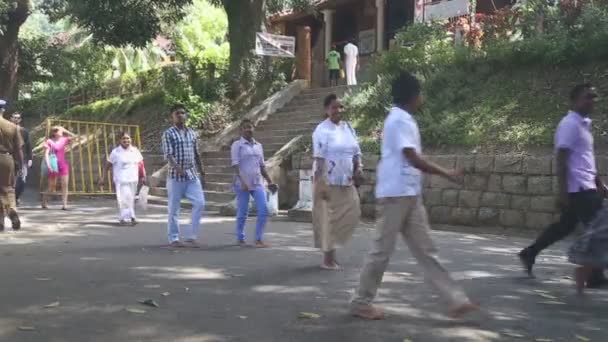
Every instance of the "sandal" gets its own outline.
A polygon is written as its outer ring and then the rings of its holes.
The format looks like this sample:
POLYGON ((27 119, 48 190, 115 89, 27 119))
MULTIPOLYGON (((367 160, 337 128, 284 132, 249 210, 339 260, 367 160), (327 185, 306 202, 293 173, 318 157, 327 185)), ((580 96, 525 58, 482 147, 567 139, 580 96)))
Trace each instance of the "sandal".
POLYGON ((479 310, 479 306, 469 302, 464 304, 459 305, 452 308, 448 311, 448 315, 450 318, 457 319, 461 318, 466 315, 475 311, 479 310))
POLYGON ((174 241, 170 243, 170 244, 163 248, 173 249, 171 248, 185 248, 185 246, 182 242, 178 241, 174 241))
POLYGON ((351 315, 355 317, 367 320, 383 320, 385 317, 384 313, 380 310, 372 305, 368 305, 368 306, 359 307, 357 308, 351 309, 351 315))
POLYGON ((267 244, 266 243, 260 240, 258 240, 257 242, 256 240, 255 247, 258 248, 268 248, 271 246, 267 244))
POLYGON ((324 263, 320 265, 321 269, 331 271, 342 271, 342 268, 339 264, 335 263, 331 264, 333 265, 328 265, 324 263))
POLYGON ((192 239, 189 239, 185 241, 185 243, 184 247, 194 248, 196 249, 201 248, 201 247, 196 240, 192 239))

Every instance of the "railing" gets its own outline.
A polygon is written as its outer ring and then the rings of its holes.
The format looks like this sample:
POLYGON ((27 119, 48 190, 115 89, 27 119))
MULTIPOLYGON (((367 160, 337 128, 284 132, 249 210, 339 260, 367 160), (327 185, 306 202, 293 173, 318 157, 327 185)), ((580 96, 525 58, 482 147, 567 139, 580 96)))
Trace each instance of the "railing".
MULTIPOLYGON (((68 188, 70 194, 81 195, 108 195, 114 193, 110 172, 105 177, 108 181, 106 187, 99 187, 97 181, 102 175, 108 157, 113 149, 117 146, 120 133, 127 132, 131 137, 135 146, 141 147, 140 129, 138 125, 117 124, 111 123, 48 119, 46 127, 46 137, 50 135, 52 127, 61 126, 74 135, 69 146, 66 150, 66 158, 69 162, 69 179, 68 188)), ((40 193, 57 195, 56 189, 48 189, 48 175, 41 171, 40 180, 40 193)), ((45 163, 44 156, 41 163, 45 163)))

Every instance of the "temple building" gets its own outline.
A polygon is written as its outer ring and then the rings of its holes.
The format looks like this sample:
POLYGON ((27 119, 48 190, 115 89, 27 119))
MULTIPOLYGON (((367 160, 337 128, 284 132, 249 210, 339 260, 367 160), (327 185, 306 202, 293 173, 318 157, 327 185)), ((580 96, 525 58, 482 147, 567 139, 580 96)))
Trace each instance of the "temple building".
MULTIPOLYGON (((298 78, 308 79, 314 88, 328 84, 328 77, 325 65, 325 58, 333 43, 337 45, 338 51, 342 52, 344 45, 353 38, 360 49, 361 79, 366 80, 366 70, 374 55, 392 47, 395 35, 402 28, 414 22, 423 22, 437 20, 447 20, 469 15, 471 11, 469 0, 443 0, 437 1, 415 0, 314 0, 314 11, 304 12, 288 11, 270 18, 272 32, 296 37, 296 61, 298 78)), ((510 0, 477 0, 476 12, 487 13, 510 4, 510 0)))

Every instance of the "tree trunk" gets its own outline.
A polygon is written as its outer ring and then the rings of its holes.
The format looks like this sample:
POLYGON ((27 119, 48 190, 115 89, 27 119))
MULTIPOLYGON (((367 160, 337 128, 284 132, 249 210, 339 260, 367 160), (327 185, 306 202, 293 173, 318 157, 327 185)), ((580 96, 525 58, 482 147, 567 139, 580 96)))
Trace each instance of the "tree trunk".
POLYGON ((3 34, 0 34, 0 98, 12 99, 16 99, 17 95, 17 76, 19 64, 18 58, 19 52, 18 37, 20 28, 31 13, 31 5, 30 0, 16 0, 17 6, 12 10, 8 12, 5 30, 3 34))
POLYGON ((223 0, 223 4, 227 14, 228 20, 228 36, 230 44, 229 73, 229 83, 232 97, 236 98, 249 90, 253 87, 254 76, 257 66, 257 62, 253 52, 255 48, 255 33, 259 31, 264 17, 264 0, 223 0))

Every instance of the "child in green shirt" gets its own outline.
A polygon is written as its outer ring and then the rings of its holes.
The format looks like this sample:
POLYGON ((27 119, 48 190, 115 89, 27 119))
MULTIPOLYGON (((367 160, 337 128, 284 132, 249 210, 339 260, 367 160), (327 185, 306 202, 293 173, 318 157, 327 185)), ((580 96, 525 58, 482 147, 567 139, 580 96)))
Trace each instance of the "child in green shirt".
POLYGON ((331 50, 327 56, 326 61, 329 71, 329 85, 332 86, 332 80, 336 87, 339 81, 340 73, 341 56, 337 49, 336 45, 334 43, 331 50))

